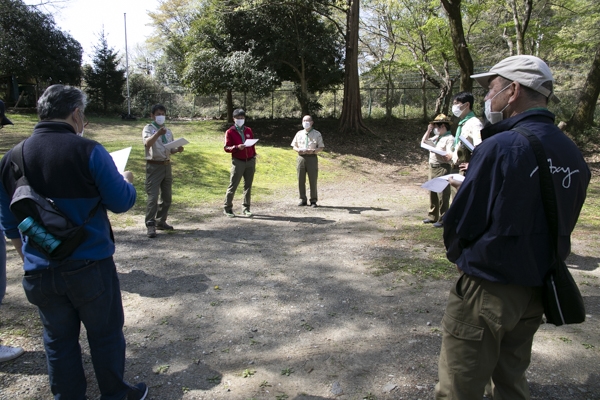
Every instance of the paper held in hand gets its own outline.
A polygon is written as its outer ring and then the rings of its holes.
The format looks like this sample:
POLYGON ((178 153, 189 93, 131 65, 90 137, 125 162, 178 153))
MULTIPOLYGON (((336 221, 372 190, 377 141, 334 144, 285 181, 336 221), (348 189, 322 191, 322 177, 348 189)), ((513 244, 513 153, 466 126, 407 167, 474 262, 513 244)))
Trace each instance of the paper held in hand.
POLYGON ((170 150, 173 149, 184 146, 189 143, 185 138, 181 138, 176 140, 175 140, 164 145, 164 147, 170 150))
POLYGON ((260 139, 246 139, 244 143, 245 146, 248 147, 254 146, 258 141, 260 139))
POLYGON ((434 147, 422 142, 421 145, 421 147, 442 156, 446 156, 447 154, 447 152, 442 150, 440 150, 434 147))
POLYGON ((464 181, 464 176, 457 174, 449 174, 439 177, 437 177, 428 181, 421 185, 422 188, 438 193, 442 192, 449 184, 448 178, 451 177, 455 180, 460 182, 464 181))
POLYGON ((111 156, 117 168, 119 173, 123 174, 131 151, 132 147, 128 147, 121 150, 119 150, 109 153, 111 156))
POLYGON ((472 153, 474 149, 474 145, 465 137, 461 135, 459 137, 460 140, 466 148, 467 147, 472 153))

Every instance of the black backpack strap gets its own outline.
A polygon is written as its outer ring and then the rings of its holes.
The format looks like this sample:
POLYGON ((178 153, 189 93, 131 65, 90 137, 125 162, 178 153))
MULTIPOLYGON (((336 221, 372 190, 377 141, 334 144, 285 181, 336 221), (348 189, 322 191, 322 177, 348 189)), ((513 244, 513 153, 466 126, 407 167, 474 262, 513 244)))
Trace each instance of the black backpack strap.
POLYGON ((18 181, 21 177, 25 178, 24 160, 23 153, 23 146, 27 139, 26 139, 14 146, 11 152, 11 167, 15 180, 18 181))
MULTIPOLYGON (((24 162, 23 148, 25 143, 27 139, 25 139, 12 148, 11 155, 11 166, 13 173, 15 181, 17 181, 23 177, 24 184, 30 185, 25 175, 24 162)), ((90 212, 85 220, 82 225, 87 224, 95 214, 99 208, 102 202, 101 198, 98 202, 90 212)), ((111 237, 113 237, 112 230, 111 228, 111 237)))
POLYGON ((558 215, 556 197, 555 191, 546 154, 539 138, 526 128, 521 126, 517 126, 512 129, 526 137, 530 143, 538 164, 538 171, 540 175, 541 196, 549 229, 553 252, 558 259, 558 215))

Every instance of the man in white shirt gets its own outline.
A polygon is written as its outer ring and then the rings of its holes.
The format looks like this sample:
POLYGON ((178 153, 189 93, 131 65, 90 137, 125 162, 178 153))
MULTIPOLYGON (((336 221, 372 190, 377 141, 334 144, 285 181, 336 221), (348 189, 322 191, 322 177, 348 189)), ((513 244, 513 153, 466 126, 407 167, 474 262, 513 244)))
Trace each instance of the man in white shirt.
POLYGON ((291 144, 294 150, 298 153, 297 162, 297 169, 299 188, 300 206, 304 206, 308 205, 306 193, 306 175, 308 174, 310 190, 310 203, 311 207, 317 207, 317 189, 318 167, 318 160, 317 153, 324 149, 324 144, 321 133, 313 128, 314 121, 310 115, 305 115, 302 121, 303 129, 297 132, 291 144))

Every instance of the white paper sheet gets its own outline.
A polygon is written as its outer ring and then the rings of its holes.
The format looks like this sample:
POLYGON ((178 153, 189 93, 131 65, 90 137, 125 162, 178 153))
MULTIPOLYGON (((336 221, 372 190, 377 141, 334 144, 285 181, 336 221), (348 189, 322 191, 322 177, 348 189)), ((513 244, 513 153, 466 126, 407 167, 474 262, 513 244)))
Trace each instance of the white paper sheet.
POLYGON ((175 140, 164 145, 164 147, 170 150, 176 148, 184 146, 189 143, 185 138, 181 138, 176 140, 175 140))
POLYGON ((244 144, 246 147, 250 147, 254 145, 258 142, 259 139, 246 139, 244 143, 244 144))
POLYGON ((457 174, 450 174, 439 177, 433 179, 428 181, 421 185, 422 188, 429 190, 433 192, 440 193, 447 187, 449 183, 448 178, 451 177, 455 180, 460 182, 464 181, 464 176, 457 174))
POLYGON ((128 147, 121 150, 119 150, 109 153, 113 159, 114 162, 117 168, 119 173, 123 174, 131 151, 132 147, 128 147))
POLYGON ((442 150, 440 150, 434 147, 424 143, 421 143, 421 147, 442 156, 446 156, 447 154, 447 152, 442 150))
POLYGON ((465 137, 461 135, 462 136, 459 136, 460 141, 472 152, 473 152, 474 148, 473 144, 465 137))

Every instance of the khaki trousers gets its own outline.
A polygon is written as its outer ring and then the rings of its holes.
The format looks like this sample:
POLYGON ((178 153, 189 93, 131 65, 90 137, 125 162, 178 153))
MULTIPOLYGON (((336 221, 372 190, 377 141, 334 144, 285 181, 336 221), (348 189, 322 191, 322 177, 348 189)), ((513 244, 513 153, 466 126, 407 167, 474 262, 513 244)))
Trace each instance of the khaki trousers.
POLYGON ((302 201, 307 202, 306 189, 306 176, 308 173, 308 177, 310 189, 310 203, 315 203, 318 201, 317 190, 318 168, 318 159, 317 155, 299 155, 297 158, 297 171, 299 190, 299 197, 302 201))
POLYGON ((435 389, 435 399, 464 400, 481 400, 486 386, 492 379, 492 394, 494 400, 528 400, 530 396, 525 373, 530 363, 533 337, 541 322, 543 309, 540 287, 530 287, 500 284, 462 274, 450 292, 448 303, 442 322, 443 330, 443 337, 438 369, 439 381, 435 389))
MULTIPOLYGON (((433 222, 441 221, 443 216, 449 207, 451 190, 451 186, 449 184, 442 193, 430 192, 430 205, 428 215, 433 222)), ((450 164, 430 164, 429 175, 430 180, 434 178, 449 174, 450 172, 450 164)))
POLYGON ((171 164, 163 165, 152 164, 146 163, 146 176, 145 187, 147 195, 147 207, 145 219, 146 224, 157 221, 161 223, 166 222, 169 209, 172 202, 172 169, 171 164))
POLYGON ((226 196, 224 204, 224 210, 231 210, 233 206, 233 199, 238 186, 242 178, 244 178, 244 182, 243 205, 244 209, 250 209, 251 201, 251 189, 255 172, 256 159, 254 158, 246 161, 240 160, 236 158, 232 158, 232 163, 230 171, 230 182, 226 192, 226 196))

